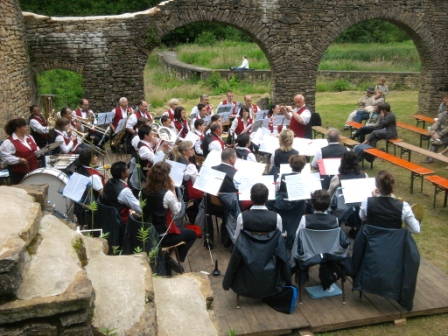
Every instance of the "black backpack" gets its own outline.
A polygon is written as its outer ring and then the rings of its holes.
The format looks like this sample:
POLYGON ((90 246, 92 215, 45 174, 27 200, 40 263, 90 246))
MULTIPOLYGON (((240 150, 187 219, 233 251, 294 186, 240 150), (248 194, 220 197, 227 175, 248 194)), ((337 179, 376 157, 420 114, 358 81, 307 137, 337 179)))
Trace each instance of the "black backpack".
POLYGON ((309 122, 306 126, 306 130, 305 137, 306 138, 312 139, 312 127, 315 126, 321 126, 322 124, 320 114, 316 112, 312 112, 311 110, 311 117, 309 122))

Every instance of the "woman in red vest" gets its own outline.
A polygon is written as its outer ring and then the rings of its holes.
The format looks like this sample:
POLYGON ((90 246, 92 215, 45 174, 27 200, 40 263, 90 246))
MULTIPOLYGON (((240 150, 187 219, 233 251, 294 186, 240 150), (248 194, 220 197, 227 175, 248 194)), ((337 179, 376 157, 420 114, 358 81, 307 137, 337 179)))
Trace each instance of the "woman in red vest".
POLYGON ((180 106, 177 106, 174 112, 174 124, 179 135, 179 138, 185 138, 189 130, 188 122, 186 119, 186 111, 184 107, 180 106))
POLYGON ((19 184, 25 175, 38 168, 38 163, 37 158, 34 154, 39 148, 33 138, 29 133, 28 125, 26 120, 22 118, 18 118, 8 121, 4 128, 5 132, 10 136, 1 144, 0 149, 2 160, 7 161, 10 178, 12 184, 19 184))
POLYGON ((73 154, 78 149, 79 145, 79 141, 76 134, 73 132, 69 132, 70 126, 70 121, 66 118, 61 117, 57 119, 56 124, 54 130, 54 142, 62 142, 59 147, 54 150, 54 153, 73 154))
POLYGON ((247 106, 242 106, 239 113, 239 116, 233 120, 232 125, 230 129, 231 133, 238 135, 245 130, 250 134, 251 131, 250 131, 253 120, 250 116, 250 113, 249 108, 245 107, 247 106))
POLYGON ((276 105, 274 104, 272 105, 271 105, 267 115, 266 118, 270 119, 269 120, 268 128, 273 135, 278 135, 282 131, 283 127, 282 125, 275 125, 274 127, 275 117, 280 114, 281 109, 280 105, 276 105))

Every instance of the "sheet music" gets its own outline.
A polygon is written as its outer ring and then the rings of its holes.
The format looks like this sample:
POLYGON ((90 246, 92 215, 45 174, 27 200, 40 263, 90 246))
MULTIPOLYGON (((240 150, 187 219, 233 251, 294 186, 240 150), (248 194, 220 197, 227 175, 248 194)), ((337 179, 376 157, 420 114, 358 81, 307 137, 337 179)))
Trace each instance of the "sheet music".
POLYGON ((200 173, 193 186, 196 189, 204 192, 209 194, 217 196, 222 184, 226 174, 223 172, 218 171, 206 166, 202 166, 200 173))
MULTIPOLYGON (((292 169, 289 164, 289 163, 285 164, 280 164, 280 170, 279 174, 280 178, 283 174, 287 174, 292 173, 292 169)), ((311 164, 307 162, 301 172, 301 174, 305 175, 307 174, 311 174, 311 164)))
POLYGON ((243 160, 238 158, 235 163, 235 165, 234 165, 237 170, 239 175, 260 176, 262 175, 265 169, 265 164, 260 163, 246 160, 243 160))
POLYGON ((258 151, 267 153, 274 154, 275 150, 279 148, 279 141, 277 137, 268 135, 270 136, 263 136, 260 140, 260 147, 258 151))
POLYGON ((269 192, 268 200, 274 200, 276 196, 275 190, 274 177, 273 175, 264 175, 262 176, 242 176, 239 182, 240 182, 238 190, 239 192, 239 200, 242 201, 250 200, 250 191, 253 185, 257 183, 262 183, 268 188, 269 192))
POLYGON ((173 161, 169 160, 165 160, 171 166, 171 170, 169 176, 171 177, 174 182, 176 187, 181 187, 182 185, 185 170, 186 170, 187 165, 173 161))
POLYGON ((264 128, 268 128, 269 126, 270 120, 269 118, 265 118, 264 120, 263 118, 263 122, 262 127, 264 128))
POLYGON ((256 132, 261 128, 263 124, 263 120, 257 120, 253 122, 252 131, 252 135, 255 131, 256 132))
POLYGON ((261 120, 261 121, 265 118, 269 111, 270 110, 260 110, 256 115, 255 121, 256 120, 261 120))
POLYGON ((293 144, 292 147, 298 151, 300 155, 313 156, 315 156, 317 150, 328 145, 328 141, 325 139, 316 139, 298 138, 294 138, 293 144))
POLYGON ((319 173, 312 173, 310 174, 297 174, 285 176, 285 180, 287 188, 288 196, 288 200, 292 201, 295 200, 311 199, 311 193, 322 188, 319 173))
POLYGON ((283 126, 290 125, 290 120, 286 119, 284 115, 278 115, 274 117, 274 120, 273 125, 276 126, 283 126))
POLYGON ((339 174, 339 170, 341 159, 342 158, 326 158, 328 159, 323 159, 318 161, 318 162, 319 171, 321 175, 335 175, 339 174), (323 163, 319 163, 321 161, 323 163))
POLYGON ((226 122, 229 118, 229 117, 231 114, 231 112, 223 112, 225 113, 220 113, 221 117, 222 123, 226 122))
POLYGON ((233 104, 227 104, 225 105, 220 105, 217 109, 216 113, 219 114, 230 112, 231 112, 234 106, 233 104))
POLYGON ((364 179, 359 179, 341 180, 342 192, 344 196, 345 202, 346 204, 351 203, 357 203, 361 202, 366 198, 372 196, 372 192, 376 187, 375 178, 362 178, 364 179))
POLYGON ((68 181, 68 182, 63 190, 63 196, 71 199, 76 202, 80 202, 85 191, 87 186, 91 183, 89 177, 80 174, 75 172, 70 177, 68 181))
POLYGON ((100 125, 108 124, 112 123, 114 117, 115 111, 110 111, 112 112, 104 112, 98 113, 97 120, 97 124, 100 125))
POLYGON ((187 141, 189 141, 193 143, 193 145, 201 138, 198 135, 193 132, 189 131, 186 136, 184 140, 187 141))
POLYGON ((210 151, 202 165, 203 166, 212 167, 221 164, 221 153, 220 151, 212 150, 214 151, 210 151))

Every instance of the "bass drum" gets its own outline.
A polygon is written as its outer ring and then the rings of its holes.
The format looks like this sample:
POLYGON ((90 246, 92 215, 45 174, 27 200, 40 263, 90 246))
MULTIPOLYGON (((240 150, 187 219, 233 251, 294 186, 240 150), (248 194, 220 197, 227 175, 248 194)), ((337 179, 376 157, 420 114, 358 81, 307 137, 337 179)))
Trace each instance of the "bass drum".
POLYGON ((49 185, 48 192, 48 201, 52 203, 56 208, 59 213, 66 215, 69 219, 73 220, 73 207, 72 205, 73 201, 67 198, 63 197, 62 192, 68 182, 68 178, 66 174, 59 170, 54 168, 39 168, 29 173, 25 176, 21 182, 21 184, 30 185, 38 185, 47 184, 49 185))

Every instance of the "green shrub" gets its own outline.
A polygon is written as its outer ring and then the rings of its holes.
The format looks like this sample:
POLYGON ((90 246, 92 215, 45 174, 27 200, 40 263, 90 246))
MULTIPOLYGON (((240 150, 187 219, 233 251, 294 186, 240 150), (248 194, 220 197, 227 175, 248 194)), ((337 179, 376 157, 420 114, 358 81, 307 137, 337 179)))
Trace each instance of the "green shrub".
POLYGON ((217 41, 216 36, 210 31, 205 31, 200 34, 199 34, 195 40, 195 44, 196 43, 200 45, 212 45, 216 43, 217 41))

